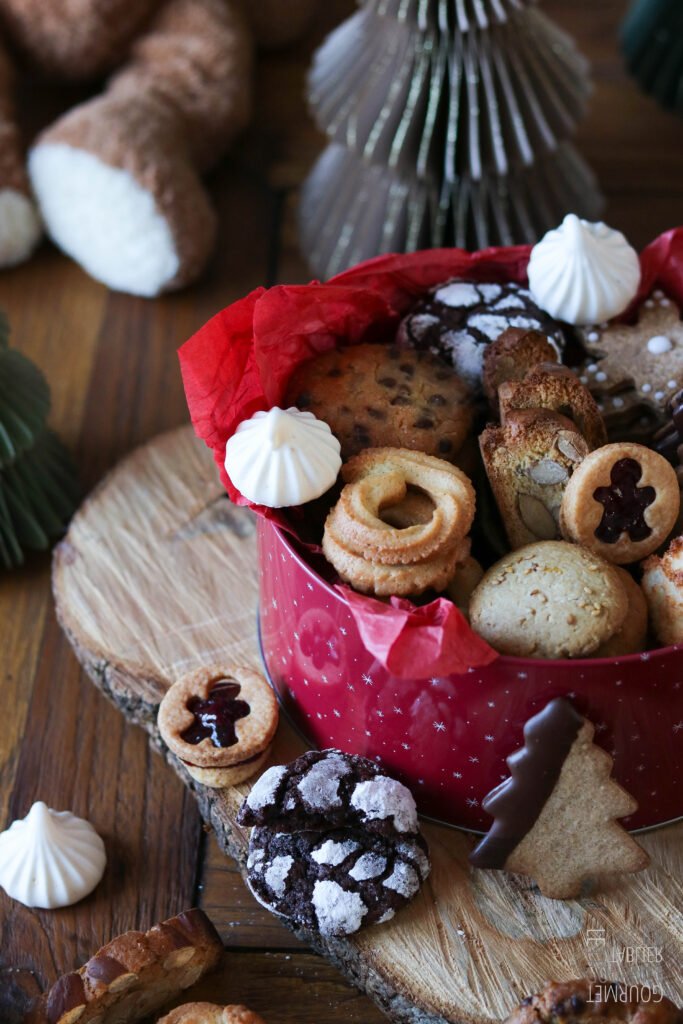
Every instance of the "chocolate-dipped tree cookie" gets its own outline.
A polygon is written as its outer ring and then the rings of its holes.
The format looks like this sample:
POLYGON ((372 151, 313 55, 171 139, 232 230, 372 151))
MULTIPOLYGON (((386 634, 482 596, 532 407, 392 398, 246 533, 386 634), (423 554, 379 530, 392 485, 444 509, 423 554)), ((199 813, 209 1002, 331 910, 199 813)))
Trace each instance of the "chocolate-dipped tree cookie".
POLYGON ((515 872, 533 877, 544 896, 564 900, 578 896, 585 883, 603 875, 641 870, 650 862, 647 854, 615 820, 636 811, 636 801, 611 778, 612 758, 593 743, 594 727, 567 701, 558 697, 524 725, 524 746, 507 758, 511 776, 488 794, 482 807, 495 818, 491 829, 469 857, 475 867, 515 872))
POLYGON ((78 491, 75 473, 68 454, 57 437, 45 424, 50 405, 49 388, 42 374, 28 358, 8 345, 9 330, 6 319, 0 313, 0 568, 13 568, 23 563, 25 550, 44 550, 61 534, 77 503, 78 491))
POLYGON ((584 111, 589 88, 587 64, 564 33, 527 0, 462 0, 458 4, 427 0, 362 0, 361 9, 340 25, 319 48, 309 77, 309 99, 316 120, 330 141, 304 185, 301 203, 301 242, 316 275, 325 278, 362 259, 383 253, 453 245, 474 249, 490 245, 534 242, 570 210, 593 221, 603 205, 592 173, 569 140, 584 111))

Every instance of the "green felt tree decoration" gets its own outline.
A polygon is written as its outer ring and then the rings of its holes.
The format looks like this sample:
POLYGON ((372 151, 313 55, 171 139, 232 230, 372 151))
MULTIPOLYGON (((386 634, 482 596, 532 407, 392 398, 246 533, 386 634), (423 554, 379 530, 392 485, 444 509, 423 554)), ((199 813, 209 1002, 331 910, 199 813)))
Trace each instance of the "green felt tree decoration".
POLYGON ((317 123, 330 141, 303 186, 300 207, 300 245, 317 276, 325 278, 362 259, 382 253, 452 245, 473 248, 535 241, 570 212, 595 220, 603 205, 594 177, 570 139, 582 116, 590 89, 588 66, 570 39, 529 0, 360 0, 360 9, 333 32, 317 51, 309 77, 308 96, 317 123))
POLYGON ((53 541, 61 535, 77 503, 78 493, 75 471, 69 455, 57 437, 46 425, 50 404, 49 388, 42 374, 30 360, 8 344, 9 329, 6 318, 0 312, 0 569, 10 569, 23 564, 25 550, 46 550, 53 541))
POLYGON ((622 26, 621 35, 622 49, 630 72, 635 77, 643 91, 653 96, 664 108, 673 110, 683 116, 683 2, 679 0, 637 0, 632 5, 622 26))

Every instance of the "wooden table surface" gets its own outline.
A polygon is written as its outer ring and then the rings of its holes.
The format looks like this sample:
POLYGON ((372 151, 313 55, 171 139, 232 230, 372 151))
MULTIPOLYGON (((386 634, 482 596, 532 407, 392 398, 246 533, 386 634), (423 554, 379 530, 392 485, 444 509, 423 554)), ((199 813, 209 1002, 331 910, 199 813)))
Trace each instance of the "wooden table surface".
MULTIPOLYGON (((134 927, 144 928, 193 904, 202 905, 217 924, 227 947, 225 972, 202 988, 203 995, 248 1003, 272 1024, 295 1022, 381 1021, 380 1012, 348 986, 333 968, 298 945, 284 928, 253 901, 235 869, 203 832, 192 799, 176 777, 149 748, 145 734, 127 724, 85 678, 56 622, 51 599, 49 557, 34 557, 23 570, 0 578, 0 827, 25 814, 36 798, 88 817, 106 841, 110 863, 103 884, 77 907, 55 912, 29 911, 0 893, 0 1021, 8 1021, 18 987, 35 991, 79 964, 113 935, 134 927)), ((292 213, 298 184, 322 143, 306 115, 302 97, 305 69, 315 40, 352 9, 352 0, 325 0, 315 31, 303 45, 259 61, 255 123, 209 182, 221 216, 221 242, 210 269, 198 286, 177 295, 150 301, 109 293, 46 243, 30 264, 0 275, 0 306, 10 315, 14 343, 44 370, 54 395, 51 422, 75 452, 85 492, 125 453, 158 432, 187 421, 176 355, 177 346, 218 309, 263 282, 305 280, 308 274, 296 247, 292 213)), ((595 92, 577 141, 600 178, 608 200, 606 219, 640 247, 665 228, 683 223, 683 123, 641 95, 621 67, 615 32, 626 0, 547 0, 543 9, 573 33, 593 64, 595 92)), ((44 111, 57 101, 49 96, 44 111)))

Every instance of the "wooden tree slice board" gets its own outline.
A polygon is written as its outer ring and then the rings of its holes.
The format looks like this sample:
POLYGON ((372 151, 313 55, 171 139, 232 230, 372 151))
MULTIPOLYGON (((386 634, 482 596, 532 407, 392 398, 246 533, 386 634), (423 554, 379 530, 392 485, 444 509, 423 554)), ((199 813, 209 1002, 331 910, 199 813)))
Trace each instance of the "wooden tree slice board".
MULTIPOLYGON (((86 501, 54 556, 53 585, 59 618, 89 676, 131 721, 144 727, 162 749, 155 725, 158 704, 168 686, 184 672, 224 657, 261 667, 256 637, 257 593, 255 531, 251 513, 231 506, 224 496, 211 456, 196 440, 188 427, 161 436, 127 457, 86 501)), ((431 877, 414 903, 388 924, 371 928, 352 939, 324 943, 314 936, 304 936, 396 1020, 424 1023, 500 1021, 523 996, 538 989, 545 980, 590 976, 647 984, 680 1003, 683 999, 683 823, 641 837, 653 860, 649 870, 622 880, 589 899, 560 903, 541 897, 527 879, 470 869, 467 860, 472 838, 451 828, 425 825, 433 865, 431 877)), ((244 866, 247 836, 234 819, 249 784, 218 792, 200 786, 167 754, 198 800, 203 818, 212 826, 223 849, 244 866)), ((302 751, 302 742, 285 721, 281 722, 272 761, 283 763, 302 751)))

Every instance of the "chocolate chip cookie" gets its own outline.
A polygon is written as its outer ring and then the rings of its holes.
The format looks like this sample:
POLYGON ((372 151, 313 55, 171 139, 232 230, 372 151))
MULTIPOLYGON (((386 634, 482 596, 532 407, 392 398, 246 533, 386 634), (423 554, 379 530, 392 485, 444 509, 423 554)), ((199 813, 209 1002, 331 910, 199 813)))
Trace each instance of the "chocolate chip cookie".
POLYGON ((375 447, 401 447, 424 452, 448 460, 454 459, 470 431, 473 413, 469 390, 463 381, 444 363, 428 352, 406 351, 394 346, 364 344, 331 351, 306 362, 295 371, 288 385, 285 403, 310 412, 327 423, 341 443, 341 454, 345 460, 365 449, 375 447))
POLYGON ((561 325, 537 306, 527 289, 515 283, 492 283, 464 281, 455 279, 437 286, 411 310, 400 325, 397 340, 399 344, 434 353, 449 362, 475 392, 481 391, 483 359, 486 346, 495 340, 507 329, 537 330, 548 336, 560 353, 565 347, 565 338, 561 325))

